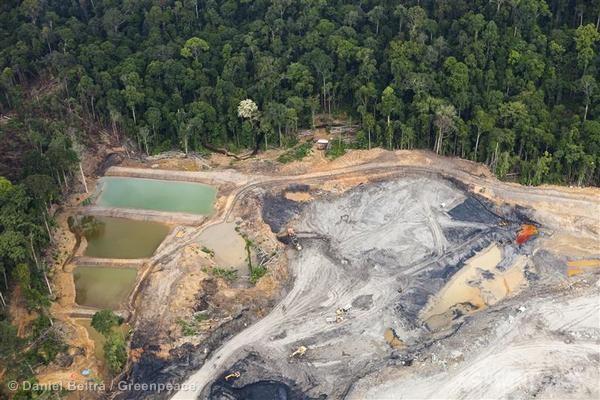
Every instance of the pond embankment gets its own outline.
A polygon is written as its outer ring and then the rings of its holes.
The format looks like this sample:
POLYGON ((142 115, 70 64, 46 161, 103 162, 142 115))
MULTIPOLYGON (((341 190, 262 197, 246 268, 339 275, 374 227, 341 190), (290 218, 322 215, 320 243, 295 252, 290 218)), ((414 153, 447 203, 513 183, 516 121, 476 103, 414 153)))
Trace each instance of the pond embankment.
POLYGON ((137 209, 131 209, 112 207, 106 207, 94 205, 77 208, 75 211, 85 215, 91 215, 101 217, 122 218, 134 221, 143 221, 163 223, 167 224, 200 225, 206 220, 206 216, 202 215, 187 213, 137 209))
POLYGON ((239 185, 243 185, 250 182, 250 176, 241 172, 232 169, 228 170, 211 170, 199 172, 187 171, 161 170, 157 169, 138 168, 113 166, 106 170, 105 176, 120 177, 128 177, 175 181, 193 182, 211 185, 216 185, 228 183, 239 185))

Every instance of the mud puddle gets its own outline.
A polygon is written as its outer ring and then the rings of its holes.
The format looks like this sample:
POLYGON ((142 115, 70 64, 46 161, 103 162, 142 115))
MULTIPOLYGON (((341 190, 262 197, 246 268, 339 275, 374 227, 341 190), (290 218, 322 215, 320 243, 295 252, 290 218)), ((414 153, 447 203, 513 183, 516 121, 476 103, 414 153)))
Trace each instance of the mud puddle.
POLYGON ((464 314, 468 314, 481 310, 498 302, 521 288, 525 281, 524 269, 525 265, 525 257, 520 257, 507 269, 503 271, 497 268, 503 258, 502 249, 496 244, 492 244, 468 260, 464 265, 429 302, 420 316, 432 330, 439 329, 450 324, 452 320, 464 314))
POLYGON ((198 239, 198 243, 206 251, 214 253, 214 260, 217 266, 227 268, 235 268, 240 276, 244 276, 249 274, 246 258, 245 241, 237 231, 235 223, 221 223, 206 228, 201 234, 198 239))

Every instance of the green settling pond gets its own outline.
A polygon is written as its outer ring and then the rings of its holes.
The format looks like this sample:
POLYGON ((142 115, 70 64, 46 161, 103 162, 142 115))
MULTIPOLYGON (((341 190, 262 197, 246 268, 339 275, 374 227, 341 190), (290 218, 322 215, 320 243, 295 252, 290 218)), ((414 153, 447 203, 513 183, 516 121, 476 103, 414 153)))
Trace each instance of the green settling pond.
POLYGON ((121 218, 103 217, 98 217, 97 220, 100 224, 100 228, 94 234, 86 237, 87 241, 87 246, 84 254, 89 257, 130 259, 151 257, 157 248, 169 232, 169 227, 161 223, 146 221, 139 221, 121 218))
POLYGON ((102 177, 100 181, 100 194, 95 204, 107 207, 153 210, 171 212, 178 212, 207 215, 212 213, 216 195, 216 189, 212 186, 196 183, 125 177, 102 177))
POLYGON ((132 268, 117 268, 80 266, 75 269, 73 274, 76 292, 76 303, 82 306, 92 307, 102 309, 107 309, 118 310, 127 300, 131 292, 136 281, 137 274, 137 270, 132 268))

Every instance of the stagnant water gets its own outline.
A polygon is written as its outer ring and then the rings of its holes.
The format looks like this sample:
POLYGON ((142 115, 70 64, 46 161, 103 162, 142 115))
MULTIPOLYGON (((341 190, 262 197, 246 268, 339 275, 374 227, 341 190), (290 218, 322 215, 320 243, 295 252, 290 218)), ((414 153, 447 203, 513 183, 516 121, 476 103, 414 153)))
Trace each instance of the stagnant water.
POLYGON ((214 252, 214 259, 218 266, 227 268, 232 267, 238 271, 239 276, 249 275, 247 260, 247 255, 245 246, 245 242, 241 235, 235 229, 235 223, 220 223, 207 228, 202 232, 198 238, 198 243, 214 252))
POLYGON ((170 212, 179 212, 208 215, 212 213, 216 195, 216 189, 212 186, 196 183, 125 177, 102 177, 100 181, 100 193, 96 203, 101 206, 123 208, 155 210, 170 212))
POLYGON ((73 275, 76 292, 76 297, 75 302, 82 306, 92 307, 102 309, 108 309, 117 310, 125 304, 136 281, 137 274, 137 270, 132 268, 115 268, 103 267, 79 266, 74 270, 73 275))
POLYGON ((87 245, 84 254, 89 257, 133 259, 138 258, 147 258, 151 256, 169 232, 169 227, 164 224, 155 222, 130 220, 122 218, 102 217, 98 217, 101 227, 97 232, 87 238, 87 245))

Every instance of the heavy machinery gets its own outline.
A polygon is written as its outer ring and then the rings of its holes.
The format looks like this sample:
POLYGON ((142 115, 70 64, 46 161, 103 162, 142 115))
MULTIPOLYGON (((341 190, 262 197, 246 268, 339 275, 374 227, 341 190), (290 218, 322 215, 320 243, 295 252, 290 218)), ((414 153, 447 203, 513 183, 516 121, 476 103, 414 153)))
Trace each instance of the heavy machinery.
POLYGON ((288 228, 287 230, 287 234, 290 240, 290 243, 295 247, 297 251, 301 251, 302 249, 302 247, 298 240, 298 238, 293 228, 288 228))
POLYGON ((242 374, 238 371, 231 373, 224 377, 225 381, 229 381, 231 379, 236 379, 240 377, 241 375, 242 374))
POLYGON ((299 346, 296 351, 293 352, 290 356, 290 358, 295 357, 299 357, 303 356, 306 352, 307 351, 307 347, 303 346, 299 346))

